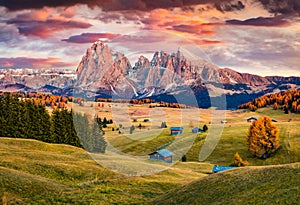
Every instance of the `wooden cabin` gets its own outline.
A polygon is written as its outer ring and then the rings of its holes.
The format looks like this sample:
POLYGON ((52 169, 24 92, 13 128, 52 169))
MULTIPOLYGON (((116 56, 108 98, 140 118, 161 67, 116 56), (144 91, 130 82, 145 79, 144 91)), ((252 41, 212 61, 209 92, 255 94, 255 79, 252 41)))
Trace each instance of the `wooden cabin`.
POLYGON ((171 135, 176 135, 184 133, 183 132, 183 127, 170 127, 171 135))
POLYGON ((196 127, 192 129, 192 133, 203 133, 205 131, 197 127, 196 127))
POLYGON ((257 120, 259 119, 255 116, 251 116, 250 118, 247 118, 247 122, 252 122, 257 120))
POLYGON ((156 160, 163 161, 168 163, 172 163, 172 157, 174 154, 170 151, 166 149, 161 149, 163 150, 158 150, 149 154, 150 160, 156 160))

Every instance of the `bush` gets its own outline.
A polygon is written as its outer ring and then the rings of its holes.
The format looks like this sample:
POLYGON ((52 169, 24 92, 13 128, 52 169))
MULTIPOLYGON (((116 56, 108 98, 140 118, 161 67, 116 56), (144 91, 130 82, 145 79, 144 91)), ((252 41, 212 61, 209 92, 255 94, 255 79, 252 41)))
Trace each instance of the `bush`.
POLYGON ((234 156, 234 161, 232 165, 233 166, 239 167, 243 166, 247 166, 249 164, 248 161, 243 161, 243 160, 240 156, 238 152, 236 152, 234 156))

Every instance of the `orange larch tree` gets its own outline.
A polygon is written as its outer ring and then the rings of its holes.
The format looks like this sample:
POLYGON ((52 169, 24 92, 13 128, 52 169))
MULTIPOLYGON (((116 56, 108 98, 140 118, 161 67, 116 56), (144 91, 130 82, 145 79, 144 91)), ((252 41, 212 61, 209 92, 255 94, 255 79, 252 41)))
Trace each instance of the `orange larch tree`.
POLYGON ((272 122, 272 120, 268 117, 263 117, 265 118, 260 118, 256 121, 253 122, 250 127, 246 138, 248 148, 251 153, 255 156, 259 158, 265 158, 263 159, 270 157, 271 154, 277 151, 280 146, 279 142, 279 138, 278 129, 272 122))

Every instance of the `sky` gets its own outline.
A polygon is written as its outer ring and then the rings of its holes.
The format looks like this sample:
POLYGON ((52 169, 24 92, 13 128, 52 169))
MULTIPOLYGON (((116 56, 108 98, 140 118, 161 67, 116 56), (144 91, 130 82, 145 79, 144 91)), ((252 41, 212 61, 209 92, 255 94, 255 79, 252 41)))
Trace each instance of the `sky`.
POLYGON ((156 50, 176 49, 176 47, 185 47, 199 56, 222 68, 230 68, 240 72, 244 72, 266 76, 272 75, 293 76, 300 76, 300 0, 294 0, 156 0, 41 0, 37 1, 27 0, 0 0, 0 68, 70 68, 75 69, 88 48, 99 39, 103 41, 113 48, 125 53, 128 58, 144 53, 149 54, 156 50))

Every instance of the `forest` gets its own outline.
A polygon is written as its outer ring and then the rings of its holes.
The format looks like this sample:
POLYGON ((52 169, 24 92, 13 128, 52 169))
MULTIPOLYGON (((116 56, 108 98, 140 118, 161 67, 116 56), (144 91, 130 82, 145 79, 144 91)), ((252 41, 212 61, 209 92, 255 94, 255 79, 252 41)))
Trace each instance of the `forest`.
POLYGON ((268 106, 272 106, 274 110, 282 109, 287 115, 289 112, 296 113, 300 113, 300 90, 289 90, 282 92, 273 94, 265 95, 261 97, 255 99, 247 103, 243 104, 238 107, 240 109, 248 109, 252 111, 254 111, 259 108, 267 107, 268 106))
POLYGON ((104 152, 107 144, 104 137, 104 133, 101 127, 105 126, 99 117, 95 117, 92 123, 89 122, 87 115, 83 115, 64 108, 55 108, 51 115, 46 111, 45 104, 35 102, 35 99, 20 98, 20 95, 13 95, 9 93, 6 93, 0 96, 0 137, 6 137, 19 138, 34 139, 50 143, 67 144, 83 148, 90 152, 104 152))

